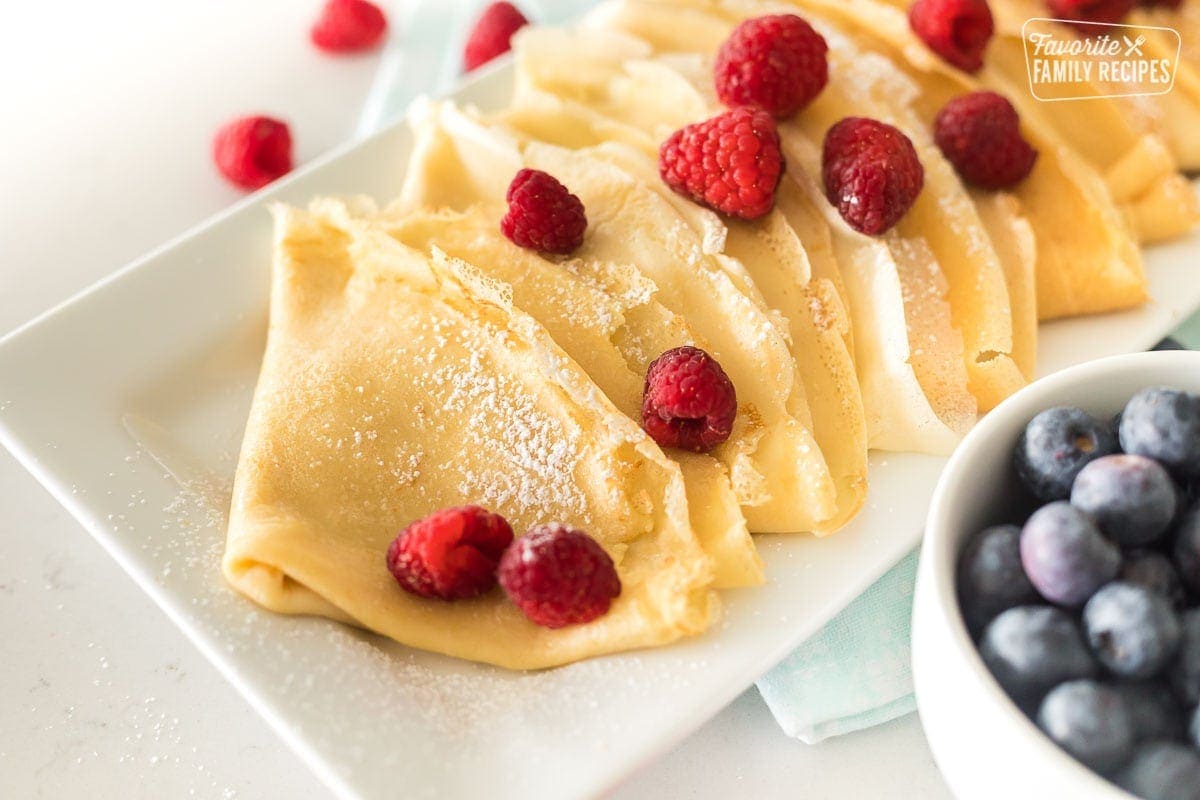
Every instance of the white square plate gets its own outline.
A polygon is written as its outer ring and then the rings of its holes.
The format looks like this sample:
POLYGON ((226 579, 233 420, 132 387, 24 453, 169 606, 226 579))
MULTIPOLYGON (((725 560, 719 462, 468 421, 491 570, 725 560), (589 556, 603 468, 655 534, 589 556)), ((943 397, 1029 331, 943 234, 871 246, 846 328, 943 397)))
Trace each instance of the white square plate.
MULTIPOLYGON (((930 492, 944 462, 941 458, 888 454, 873 458, 869 504, 847 529, 829 538, 770 536, 759 539, 770 582, 761 589, 725 592, 725 620, 703 637, 658 650, 603 658, 540 673, 514 673, 414 651, 325 620, 281 617, 261 610, 225 586, 218 569, 232 474, 265 337, 271 224, 263 205, 274 199, 302 205, 316 193, 364 193, 385 200, 397 193, 411 140, 399 122, 378 135, 335 152, 178 239, 0 341, 0 439, 90 531, 338 794, 348 797, 576 797, 601 792, 696 728, 825 622, 918 542, 930 492)), ((1042 371, 1152 345, 1200 302, 1200 236, 1148 253, 1155 302, 1138 311, 1048 325, 1041 341, 1042 371)), ((458 91, 458 100, 494 108, 507 97, 512 72, 504 67, 458 91)))

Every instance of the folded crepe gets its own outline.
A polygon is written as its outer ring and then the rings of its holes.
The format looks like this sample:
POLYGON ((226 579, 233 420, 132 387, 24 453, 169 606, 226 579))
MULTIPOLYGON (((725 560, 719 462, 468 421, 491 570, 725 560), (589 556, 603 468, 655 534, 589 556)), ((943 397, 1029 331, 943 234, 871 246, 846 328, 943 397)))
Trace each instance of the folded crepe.
MULTIPOLYGON (((1188 203, 1173 205, 1169 197, 1157 197, 1143 205, 1116 206, 1111 188, 1095 165, 1088 162, 1046 116, 1068 103, 1041 103, 1030 96, 1026 83, 1011 83, 1001 72, 987 65, 975 78, 947 64, 912 33, 904 11, 879 0, 789 0, 803 14, 813 14, 832 21, 867 48, 884 53, 908 74, 920 91, 913 104, 929 125, 945 102, 961 94, 989 87, 1010 99, 1021 115, 1023 132, 1040 154, 1031 174, 1011 191, 1022 207, 1036 242, 1037 309, 1040 320, 1123 309, 1140 305, 1148 296, 1139 243, 1128 223, 1144 210, 1159 222, 1152 224, 1171 230, 1189 229, 1194 221, 1188 203)), ((1133 192, 1177 193, 1171 157, 1159 146, 1159 158, 1153 158, 1153 139, 1143 138, 1136 143, 1141 147, 1121 161, 1114 180, 1133 192), (1155 166, 1148 180, 1141 166, 1155 166)))
MULTIPOLYGON (((447 104, 426 104, 413 111, 417 126, 436 125, 442 129, 444 146, 450 148, 453 180, 410 172, 401 195, 400 208, 421 206, 459 210, 476 204, 490 204, 496 219, 503 213, 503 197, 513 174, 523 166, 552 173, 583 201, 590 223, 582 246, 573 254, 577 259, 621 264, 640 273, 659 303, 689 322, 737 387, 739 411, 731 438, 712 453, 727 469, 751 532, 813 531, 835 515, 837 492, 827 464, 811 432, 811 415, 787 340, 786 324, 768 310, 738 264, 714 256, 708 240, 722 232, 697 233, 671 204, 641 180, 587 150, 570 150, 532 139, 447 104)), ((658 353, 643 348, 635 372, 641 374, 658 353)))
MULTIPOLYGON (((822 215, 826 229, 830 230, 854 328, 855 360, 865 408, 871 448, 938 453, 948 452, 975 420, 978 404, 968 389, 967 362, 962 331, 953 324, 948 301, 949 284, 935 254, 923 237, 891 233, 885 237, 866 237, 848 228, 828 203, 812 176, 820 174, 819 140, 792 125, 782 125, 782 142, 789 165, 781 184, 779 209, 796 230, 813 231, 813 216, 822 215)), ((710 81, 706 60, 677 55, 697 49, 710 54, 728 34, 733 24, 715 5, 677 2, 630 2, 605 3, 588 18, 588 25, 599 30, 615 29, 643 40, 664 54, 659 60, 679 72, 691 95, 704 94, 710 81)), ((649 108, 663 99, 644 91, 624 91, 649 108)), ((994 285, 1002 319, 1007 300, 1002 274, 994 285)), ((647 72, 647 67, 628 65, 627 70, 637 76, 647 72)), ((1011 382, 1019 386, 1025 378, 1014 368, 1011 382)), ((712 113, 716 102, 706 96, 702 104, 712 113)), ((977 231, 984 242, 987 234, 977 231)))
MULTIPOLYGON (((559 260, 514 245, 500 233, 495 208, 472 206, 464 210, 396 209, 373 222, 396 239, 428 255, 440 251, 511 287, 514 305, 532 316, 626 416, 638 420, 644 376, 636 371, 646 349, 658 352, 684 344, 702 344, 685 321, 653 300, 653 288, 636 272, 621 265, 577 259, 559 260)), ((712 456, 671 450, 666 454, 680 464, 687 489, 691 522, 706 553, 713 559, 716 588, 756 585, 763 583, 763 568, 725 471, 712 456)), ((409 174, 439 181, 453 165, 438 162, 445 151, 437 140, 441 129, 429 125, 419 132, 409 174)))
POLYGON ((650 54, 647 43, 613 31, 536 29, 524 30, 514 41, 518 85, 511 106, 495 118, 527 135, 559 146, 583 149, 633 175, 668 201, 729 267, 731 274, 746 274, 745 291, 760 293, 766 305, 787 320, 790 344, 811 414, 813 435, 827 463, 837 491, 836 513, 816 527, 817 534, 836 530, 862 507, 867 489, 867 432, 861 393, 853 365, 853 338, 841 279, 823 220, 803 234, 813 243, 811 251, 779 209, 756 221, 725 219, 666 188, 657 172, 659 142, 675 129, 708 116, 708 104, 684 77, 666 64, 640 58, 650 54), (553 67, 569 57, 578 67, 566 72, 553 67))
POLYGON ((238 465, 223 568, 227 579, 240 591, 275 612, 322 615, 364 627, 408 645, 512 668, 542 668, 608 652, 660 644, 704 630, 717 612, 712 566, 689 522, 688 500, 681 470, 624 414, 611 403, 535 321, 512 306, 510 289, 435 249, 430 257, 359 221, 347 205, 326 200, 308 212, 277 206, 271 316, 267 347, 238 465), (477 598, 450 603, 413 596, 399 588, 384 564, 387 544, 404 525, 441 507, 477 502, 506 516, 519 534, 535 524, 558 520, 587 530, 615 560, 623 591, 606 615, 586 624, 553 630, 530 623, 498 589, 477 598))

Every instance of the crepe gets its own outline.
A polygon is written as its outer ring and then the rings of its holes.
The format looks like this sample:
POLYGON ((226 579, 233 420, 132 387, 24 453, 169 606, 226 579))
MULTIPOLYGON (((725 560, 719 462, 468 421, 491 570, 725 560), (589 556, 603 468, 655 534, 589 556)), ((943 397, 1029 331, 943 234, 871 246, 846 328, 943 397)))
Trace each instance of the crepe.
MULTIPOLYGON (((795 230, 814 231, 814 218, 823 217, 824 229, 830 231, 854 326, 855 361, 865 409, 871 448, 936 453, 947 453, 975 420, 978 404, 969 391, 962 332, 953 325, 947 298, 949 286, 936 257, 923 239, 890 234, 880 238, 866 237, 850 229, 831 208, 811 176, 820 174, 818 146, 804 131, 782 127, 782 142, 789 165, 780 188, 780 210, 795 230)), ((685 3, 616 2, 603 5, 587 20, 591 26, 621 30, 648 40, 655 49, 670 53, 694 47, 712 51, 727 36, 732 22, 685 3)), ((694 56, 665 55, 659 61, 681 73, 693 96, 704 91, 710 71, 694 56)), ((662 96, 631 90, 622 93, 650 107, 663 104, 662 96)), ((692 101, 675 88, 675 105, 691 106, 692 101)), ((648 70, 642 64, 625 68, 636 77, 648 70)), ((1002 307, 1007 303, 1001 274, 998 299, 1002 307)), ((1023 383, 1024 378, 1016 371, 1014 383, 1023 383)))
POLYGON ((512 306, 510 290, 436 250, 431 259, 360 223, 343 203, 323 202, 309 212, 277 206, 271 317, 267 347, 237 471, 223 571, 233 586, 267 608, 284 613, 318 614, 356 624, 412 646, 512 668, 542 668, 608 652, 660 644, 704 630, 717 613, 712 567, 689 523, 688 501, 680 468, 608 400, 536 322, 512 306), (617 565, 623 591, 607 614, 587 624, 548 630, 529 621, 498 589, 477 598, 450 603, 412 596, 399 588, 383 562, 388 543, 401 527, 435 509, 475 501, 506 516, 518 533, 553 519, 583 528, 601 543, 617 565))
MULTIPOLYGON (((604 262, 552 259, 515 245, 500 234, 495 210, 479 204, 461 211, 418 209, 397 210, 374 221, 394 238, 427 254, 441 251, 512 287, 513 304, 531 315, 627 417, 638 420, 644 376, 643 348, 658 352, 683 344, 701 342, 686 322, 653 299, 653 287, 632 269, 604 262)), ((680 464, 687 489, 691 522, 706 552, 713 558, 716 588, 757 585, 764 581, 761 563, 725 471, 712 456, 675 451, 666 453, 680 464)), ((437 142, 420 141, 410 169, 438 180, 437 142)), ((421 136, 439 136, 438 128, 426 128, 421 136)))
MULTIPOLYGON (((1112 199, 1134 222, 1133 231, 1144 244, 1162 241, 1188 232, 1200 218, 1200 207, 1194 195, 1179 191, 1186 180, 1176 172, 1179 164, 1170 142, 1146 122, 1134 99, 1111 97, 1091 97, 1084 101, 1045 102, 1035 99, 1030 92, 1020 28, 1025 18, 1017 19, 1011 7, 993 4, 1002 29, 989 46, 983 71, 969 77, 934 54, 910 31, 906 15, 907 0, 864 0, 792 0, 810 9, 820 8, 831 13, 846 13, 862 27, 890 40, 919 69, 962 84, 962 90, 974 89, 975 81, 1008 97, 1015 105, 1025 123, 1031 138, 1051 135, 1057 146, 1096 169, 1110 190, 1112 199)), ((1092 85, 1091 92, 1100 96, 1109 93, 1102 85, 1092 85)), ((1042 142, 1033 142, 1041 149, 1046 149, 1042 142)))
POLYGON ((528 29, 516 39, 517 87, 511 107, 496 115, 499 120, 526 134, 560 146, 589 149, 589 153, 621 168, 653 189, 715 247, 720 244, 731 274, 745 273, 744 291, 760 293, 767 306, 787 320, 791 352, 802 380, 811 415, 813 435, 827 463, 837 491, 836 513, 816 527, 817 534, 836 530, 860 509, 867 491, 867 432, 861 393, 853 367, 853 341, 843 288, 824 223, 811 237, 816 245, 812 257, 793 227, 778 209, 757 222, 723 218, 666 188, 657 174, 658 141, 674 129, 707 116, 707 103, 681 75, 664 63, 628 57, 649 54, 645 42, 612 32, 528 29), (568 54, 585 66, 565 73, 552 67, 568 54), (588 106, 576 98, 588 97, 588 106), (630 124, 636 120, 647 129, 630 124))
MULTIPOLYGON (((1009 98, 1021 114, 1023 132, 1040 154, 1031 174, 1013 189, 1036 239, 1037 312, 1041 320, 1123 309, 1140 305, 1148 297, 1140 249, 1128 221, 1136 216, 1132 208, 1119 209, 1105 180, 1046 119, 1047 107, 1072 105, 1068 103, 1040 103, 1030 97, 1026 86, 1011 84, 997 71, 986 67, 979 75, 984 84, 948 65, 911 32, 904 11, 875 0, 790 0, 802 11, 833 20, 867 47, 891 55, 921 89, 913 104, 929 125, 945 102, 967 92, 989 87, 1009 98)), ((1131 165, 1156 165, 1149 185, 1174 183, 1161 175, 1163 160, 1126 158, 1125 179, 1130 187, 1146 187, 1144 171, 1131 165)), ((1190 220, 1190 212, 1153 203, 1161 228, 1179 229, 1181 213, 1190 220)), ((1166 174, 1176 178, 1169 155, 1159 150, 1166 158, 1166 174)), ((1150 140, 1141 140, 1142 146, 1151 147, 1150 140)), ((1138 150, 1144 156, 1152 151, 1138 150)))
MULTIPOLYGON (((518 132, 464 113, 448 104, 427 104, 413 113, 416 126, 440 125, 443 143, 454 155, 444 162, 455 180, 410 170, 402 193, 401 208, 424 207, 460 209, 485 202, 497 207, 513 174, 524 165, 551 173, 579 196, 587 210, 589 228, 575 258, 619 264, 638 271, 654 289, 657 302, 689 321, 737 387, 739 411, 731 438, 712 452, 726 466, 751 532, 810 532, 835 515, 837 491, 824 458, 811 433, 811 416, 787 341, 786 324, 770 312, 739 264, 714 256, 711 239, 722 234, 718 228, 700 234, 652 188, 610 162, 586 150, 571 150, 521 137, 518 132)), ((660 353, 644 349, 640 360, 646 364, 660 353)))

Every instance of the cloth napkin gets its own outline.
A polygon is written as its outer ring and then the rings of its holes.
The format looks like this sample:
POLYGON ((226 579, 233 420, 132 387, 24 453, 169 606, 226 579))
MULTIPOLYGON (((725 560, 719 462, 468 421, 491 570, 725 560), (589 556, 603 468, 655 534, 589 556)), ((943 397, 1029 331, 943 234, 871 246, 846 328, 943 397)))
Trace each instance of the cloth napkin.
MULTIPOLYGON (((810 744, 887 722, 915 710, 910 662, 910 624, 918 551, 912 551, 825 626, 758 681, 758 689, 785 733, 810 744)), ((367 135, 399 115, 416 95, 446 93, 461 77, 461 54, 466 32, 484 4, 481 0, 451 3, 444 0, 410 0, 392 12, 398 34, 392 36, 382 56, 378 76, 366 102, 359 126, 359 135, 367 135)), ((594 4, 594 0, 520 0, 520 6, 531 20, 551 24, 572 19, 594 4)), ((1178 346, 1200 350, 1200 317, 1198 313, 1173 335, 1178 346)))

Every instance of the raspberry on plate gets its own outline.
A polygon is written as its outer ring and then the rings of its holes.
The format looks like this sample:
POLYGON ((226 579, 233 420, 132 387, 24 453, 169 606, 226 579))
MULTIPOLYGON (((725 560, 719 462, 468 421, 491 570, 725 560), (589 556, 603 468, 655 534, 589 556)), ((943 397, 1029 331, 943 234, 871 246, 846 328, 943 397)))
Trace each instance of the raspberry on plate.
POLYGON ((978 91, 952 99, 939 111, 934 124, 934 136, 938 147, 965 181, 985 189, 1004 189, 1016 185, 1031 172, 1038 153, 1021 135, 1019 114, 1006 98, 991 91, 978 91))
POLYGON ((248 116, 231 121, 219 129, 213 140, 213 158, 221 174, 237 186, 249 190, 258 189, 292 170, 292 141, 289 129, 285 122, 265 116, 248 116))
POLYGON ((607 613, 611 603, 621 593, 621 584, 612 560, 600 545, 584 532, 558 523, 551 523, 533 528, 505 551, 499 563, 498 578, 500 585, 509 597, 531 621, 544 627, 556 628, 589 622, 607 613))
POLYGON ((659 170, 663 181, 676 192, 725 214, 746 219, 754 219, 766 215, 774 206, 775 192, 783 172, 784 163, 774 119, 766 111, 738 107, 707 120, 687 126, 673 133, 660 147, 659 170))
POLYGON ((910 139, 895 127, 873 119, 849 116, 831 127, 825 137, 822 158, 822 171, 826 197, 850 226, 861 233, 875 235, 885 233, 904 216, 916 200, 923 186, 924 170, 910 139))
POLYGON ((512 36, 521 28, 528 24, 528 20, 512 2, 493 2, 486 7, 478 18, 467 39, 464 51, 464 66, 466 71, 473 70, 510 50, 512 36))
POLYGON ((547 253, 566 254, 581 246, 587 225, 585 210, 582 202, 554 177, 544 172, 526 168, 519 171, 511 182, 506 194, 509 209, 500 222, 501 232, 518 246, 547 253))
POLYGON ((949 63, 967 72, 976 72, 982 67, 984 51, 994 32, 994 22, 987 0, 915 0, 909 11, 910 27, 931 49, 949 63))
POLYGON ((714 70, 714 79, 717 96, 727 106, 756 106, 781 119, 790 116, 807 105, 822 91, 828 81, 827 43, 803 18, 792 14, 780 14, 748 19, 739 24, 718 50, 714 70))
POLYGON ((319 48, 330 53, 345 53, 365 51, 374 47, 383 39, 387 28, 387 20, 382 10, 366 0, 328 0, 323 7, 320 16, 311 29, 310 34, 311 41, 319 48))
POLYGON ((512 528, 502 516, 473 505, 468 505, 440 510, 409 525, 391 542, 386 555, 387 567, 401 587, 410 593, 424 597, 451 600, 473 597, 489 590, 496 583, 496 569, 502 555, 513 539, 512 528))
MULTIPOLYGON (((1113 24, 1120 23, 1136 4, 1134 0, 1046 0, 1047 7, 1053 17, 1076 22, 1113 24)), ((1084 25, 1079 27, 1082 32, 1087 33, 1090 26, 1084 25)))
POLYGON ((682 346, 665 352, 652 362, 648 368, 644 387, 642 409, 642 428, 661 446, 701 452, 710 450, 728 439, 737 413, 737 404, 734 386, 718 362, 702 349, 690 346, 682 346))

